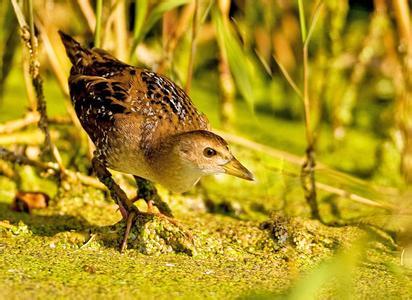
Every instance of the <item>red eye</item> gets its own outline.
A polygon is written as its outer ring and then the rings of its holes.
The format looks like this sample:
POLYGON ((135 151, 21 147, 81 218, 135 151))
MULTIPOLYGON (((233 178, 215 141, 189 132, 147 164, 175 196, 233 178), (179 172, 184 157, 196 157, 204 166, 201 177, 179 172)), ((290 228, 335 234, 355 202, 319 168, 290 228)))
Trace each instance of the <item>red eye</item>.
POLYGON ((203 152, 204 156, 208 157, 209 158, 215 156, 217 154, 216 150, 213 149, 209 147, 208 147, 206 148, 205 148, 203 152))

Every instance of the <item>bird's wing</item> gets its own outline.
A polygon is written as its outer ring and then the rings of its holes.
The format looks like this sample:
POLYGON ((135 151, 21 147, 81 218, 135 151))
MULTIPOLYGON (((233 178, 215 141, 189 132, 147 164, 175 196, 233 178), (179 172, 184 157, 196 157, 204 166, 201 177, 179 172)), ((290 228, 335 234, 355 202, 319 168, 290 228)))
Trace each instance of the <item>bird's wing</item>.
POLYGON ((199 112, 185 92, 179 87, 166 77, 147 70, 138 69, 136 75, 133 79, 129 98, 132 110, 144 117, 144 121, 141 126, 142 132, 142 141, 141 146, 146 149, 151 147, 151 141, 161 141, 166 137, 175 134, 196 130, 209 130, 209 124, 205 115, 199 112))
POLYGON ((93 76, 72 74, 69 80, 72 101, 81 122, 93 140, 97 130, 110 130, 116 121, 123 122, 130 120, 135 123, 136 134, 141 135, 141 148, 148 149, 154 141, 161 141, 164 137, 188 131, 209 129, 207 118, 196 109, 190 99, 184 91, 167 78, 150 71, 136 68, 122 64, 120 71, 111 73, 101 70, 102 76, 93 76))
POLYGON ((78 74, 80 75, 71 75, 69 79, 70 96, 77 115, 82 125, 94 142, 98 142, 101 134, 114 129, 115 115, 127 115, 132 113, 132 109, 131 104, 123 100, 126 96, 127 92, 122 86, 114 84, 111 80, 100 76, 91 76, 78 74))

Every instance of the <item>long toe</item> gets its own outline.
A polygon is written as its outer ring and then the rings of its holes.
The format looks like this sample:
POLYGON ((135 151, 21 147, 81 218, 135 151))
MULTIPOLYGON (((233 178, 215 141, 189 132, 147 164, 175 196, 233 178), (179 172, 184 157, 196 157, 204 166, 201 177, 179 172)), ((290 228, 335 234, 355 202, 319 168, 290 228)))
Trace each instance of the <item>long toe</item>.
POLYGON ((133 210, 128 214, 126 221, 126 227, 122 243, 121 244, 120 251, 122 254, 127 247, 128 236, 129 238, 131 228, 134 222, 137 215, 137 211, 133 210))

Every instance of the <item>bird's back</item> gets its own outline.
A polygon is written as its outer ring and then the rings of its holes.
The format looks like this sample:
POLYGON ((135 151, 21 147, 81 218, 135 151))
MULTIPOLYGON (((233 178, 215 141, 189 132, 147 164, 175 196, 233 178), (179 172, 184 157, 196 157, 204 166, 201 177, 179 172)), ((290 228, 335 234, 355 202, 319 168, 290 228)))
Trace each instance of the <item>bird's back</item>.
POLYGON ((125 119, 134 126, 141 139, 140 146, 145 149, 149 149, 154 140, 159 140, 164 135, 208 128, 208 123, 206 117, 198 112, 185 92, 166 77, 147 70, 134 67, 120 61, 102 49, 84 49, 80 44, 67 34, 59 32, 66 49, 67 54, 73 65, 69 79, 70 95, 77 114, 83 126, 89 134, 93 141, 97 144, 104 131, 109 132, 116 129, 116 120, 126 123, 125 119))

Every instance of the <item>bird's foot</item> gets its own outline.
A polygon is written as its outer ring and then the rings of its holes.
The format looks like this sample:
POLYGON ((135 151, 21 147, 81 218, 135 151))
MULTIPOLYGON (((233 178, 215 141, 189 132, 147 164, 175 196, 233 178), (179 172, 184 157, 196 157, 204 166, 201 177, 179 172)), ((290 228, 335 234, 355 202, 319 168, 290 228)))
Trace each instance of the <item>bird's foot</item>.
POLYGON ((141 213, 134 205, 131 210, 132 211, 127 211, 124 207, 124 206, 120 204, 119 208, 122 214, 123 218, 126 222, 126 226, 122 242, 120 247, 120 251, 122 254, 127 247, 127 242, 130 234, 131 228, 134 223, 135 220, 139 213, 141 213))
POLYGON ((153 215, 155 215, 161 218, 163 218, 165 219, 171 223, 176 226, 180 226, 177 220, 173 218, 173 216, 166 214, 159 210, 159 212, 156 212, 154 208, 155 206, 154 202, 153 200, 149 200, 148 202, 147 200, 147 213, 153 215))

